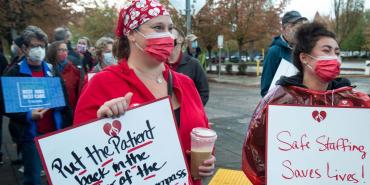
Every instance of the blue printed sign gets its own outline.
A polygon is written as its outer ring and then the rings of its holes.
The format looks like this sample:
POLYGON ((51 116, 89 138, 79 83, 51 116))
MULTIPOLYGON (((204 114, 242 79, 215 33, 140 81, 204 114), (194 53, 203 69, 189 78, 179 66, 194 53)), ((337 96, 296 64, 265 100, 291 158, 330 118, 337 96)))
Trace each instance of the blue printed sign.
POLYGON ((60 79, 59 77, 47 78, 39 77, 1 77, 3 96, 4 97, 5 113, 26 112, 32 109, 39 108, 52 108, 65 106, 65 101, 60 79))

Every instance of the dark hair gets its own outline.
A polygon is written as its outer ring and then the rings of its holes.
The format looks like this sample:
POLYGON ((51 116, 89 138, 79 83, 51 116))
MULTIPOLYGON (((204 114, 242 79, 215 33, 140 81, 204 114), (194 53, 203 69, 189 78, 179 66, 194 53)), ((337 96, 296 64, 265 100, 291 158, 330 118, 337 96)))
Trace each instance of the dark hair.
POLYGON ((119 59, 128 59, 128 58, 130 54, 130 49, 129 42, 127 36, 122 36, 115 40, 115 44, 118 47, 113 47, 115 48, 113 54, 119 59))
POLYGON ((65 38, 66 40, 66 38, 71 36, 71 33, 67 27, 59 27, 55 29, 54 32, 54 41, 64 41, 65 38))
POLYGON ((300 53, 305 53, 309 54, 315 46, 318 40, 322 37, 329 37, 335 39, 337 39, 336 38, 335 34, 331 31, 328 30, 324 24, 317 22, 313 22, 311 23, 303 24, 297 31, 295 34, 295 39, 296 43, 293 50, 293 55, 292 57, 294 66, 301 72, 299 73, 303 73, 303 69, 302 64, 300 60, 300 53))
POLYGON ((23 43, 27 48, 30 45, 31 41, 33 38, 41 41, 45 43, 45 46, 47 46, 48 40, 48 38, 45 32, 38 27, 34 26, 30 25, 32 26, 27 26, 27 27, 22 33, 23 43))
POLYGON ((48 62, 54 66, 58 63, 58 55, 57 57, 58 52, 58 48, 61 44, 65 44, 64 41, 54 41, 54 42, 50 44, 47 50, 46 58, 48 62))

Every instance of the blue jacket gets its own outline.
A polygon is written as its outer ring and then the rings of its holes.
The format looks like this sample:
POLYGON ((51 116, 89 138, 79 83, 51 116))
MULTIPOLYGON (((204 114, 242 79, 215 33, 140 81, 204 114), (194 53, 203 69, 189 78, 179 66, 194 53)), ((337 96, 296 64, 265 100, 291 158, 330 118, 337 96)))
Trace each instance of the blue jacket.
POLYGON ((262 97, 266 95, 270 87, 272 81, 277 70, 282 59, 284 59, 287 61, 292 62, 291 56, 292 50, 292 49, 289 45, 282 37, 282 35, 279 35, 274 38, 271 45, 270 46, 264 60, 263 66, 263 70, 261 80, 261 91, 260 93, 262 97))
MULTIPOLYGON (((29 112, 19 113, 7 113, 6 115, 17 123, 23 124, 26 127, 23 137, 22 137, 24 141, 33 141, 34 137, 40 134, 46 134, 44 133, 37 133, 37 125, 36 121, 32 120, 32 113, 30 110, 29 112)), ((67 106, 65 107, 53 108, 53 115, 55 127, 58 130, 66 127, 72 124, 72 116, 70 108, 67 106)), ((30 77, 32 77, 32 72, 25 57, 21 62, 9 69, 4 75, 5 76, 30 77)), ((43 61, 42 66, 45 77, 54 77, 53 73, 51 69, 51 65, 43 61)), ((61 81, 65 96, 66 103, 67 99, 64 84, 62 80, 61 81)))

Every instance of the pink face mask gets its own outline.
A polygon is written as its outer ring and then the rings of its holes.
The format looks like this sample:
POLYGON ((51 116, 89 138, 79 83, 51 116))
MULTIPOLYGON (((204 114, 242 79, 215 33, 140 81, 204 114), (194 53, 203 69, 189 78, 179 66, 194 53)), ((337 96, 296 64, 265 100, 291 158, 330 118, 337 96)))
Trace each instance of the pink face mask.
POLYGON ((77 46, 76 47, 78 52, 81 53, 85 53, 87 49, 87 46, 83 44, 77 44, 77 46))
MULTIPOLYGON (((321 79, 325 82, 329 82, 335 79, 340 73, 341 60, 336 56, 324 56, 314 57, 310 55, 308 55, 312 58, 316 60, 316 66, 314 70, 315 74, 321 79)), ((312 67, 307 64, 307 66, 309 66, 312 70, 312 67)))
POLYGON ((161 62, 167 62, 173 50, 174 46, 174 40, 172 37, 171 33, 167 32, 161 33, 155 33, 147 35, 142 34, 141 32, 137 31, 139 34, 143 36, 146 40, 146 46, 144 49, 141 47, 135 42, 135 45, 141 50, 147 54, 155 59, 156 61, 161 62))
POLYGON ((67 52, 62 52, 64 53, 59 53, 58 56, 59 61, 63 61, 67 59, 68 55, 67 52))

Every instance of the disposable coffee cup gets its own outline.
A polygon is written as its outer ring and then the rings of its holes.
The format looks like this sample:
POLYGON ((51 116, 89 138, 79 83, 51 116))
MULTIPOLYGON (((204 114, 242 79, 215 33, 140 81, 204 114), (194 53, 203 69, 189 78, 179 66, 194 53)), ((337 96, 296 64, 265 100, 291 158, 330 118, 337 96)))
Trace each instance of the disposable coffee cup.
POLYGON ((217 136, 216 132, 212 130, 207 128, 197 127, 192 130, 191 135, 191 175, 195 178, 200 178, 199 173, 199 166, 201 166, 203 162, 211 157, 215 142, 217 138, 217 136))

